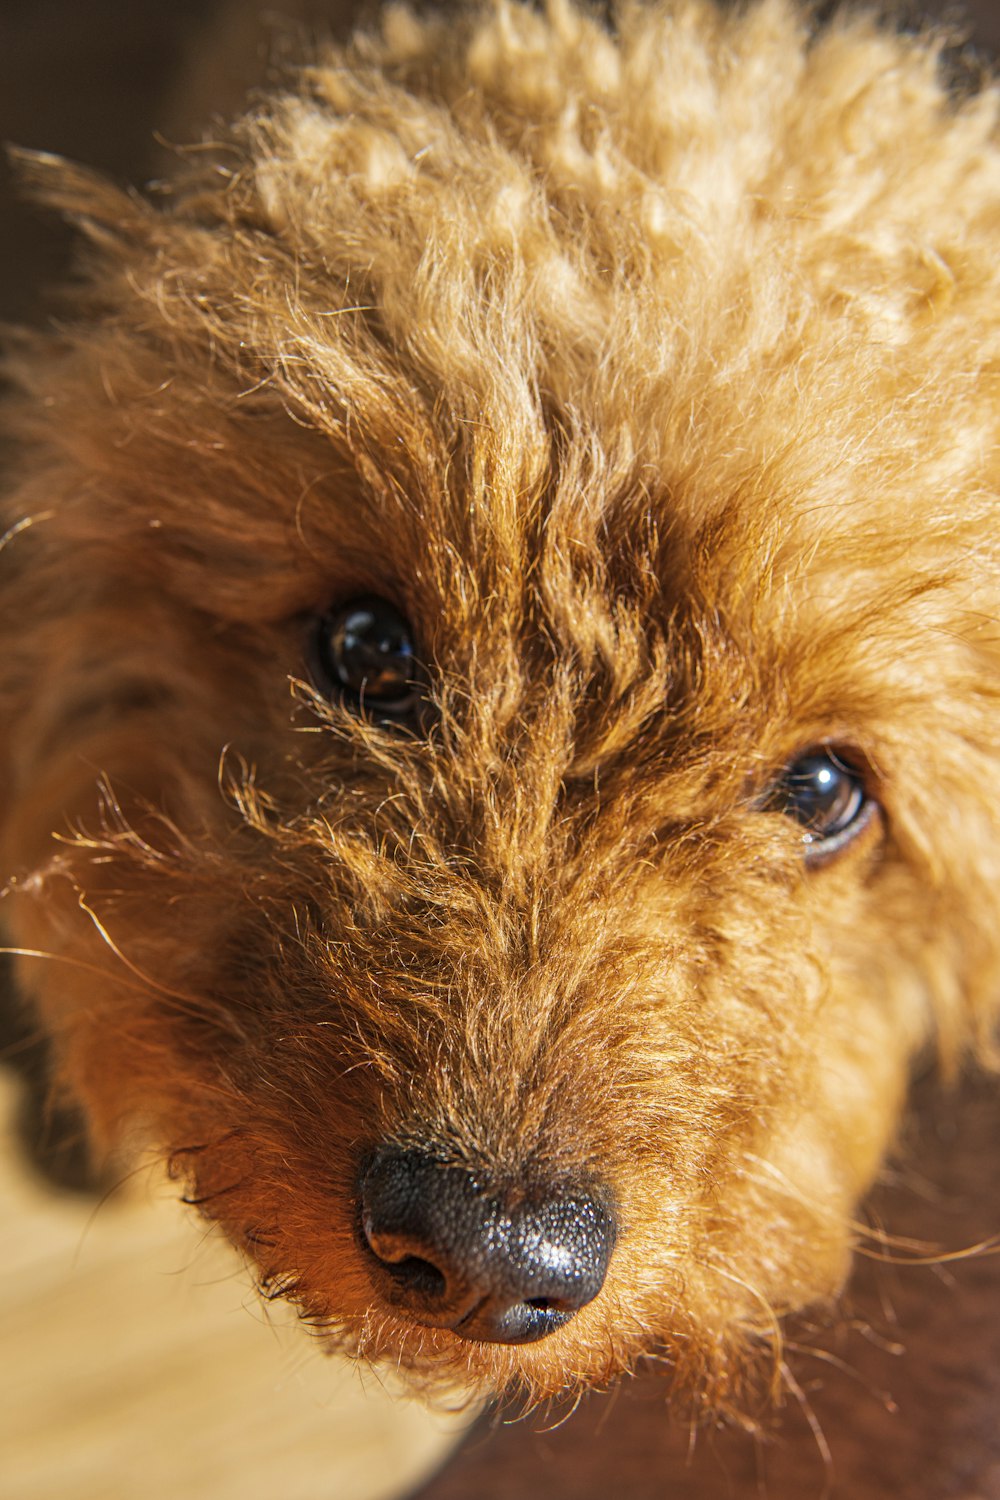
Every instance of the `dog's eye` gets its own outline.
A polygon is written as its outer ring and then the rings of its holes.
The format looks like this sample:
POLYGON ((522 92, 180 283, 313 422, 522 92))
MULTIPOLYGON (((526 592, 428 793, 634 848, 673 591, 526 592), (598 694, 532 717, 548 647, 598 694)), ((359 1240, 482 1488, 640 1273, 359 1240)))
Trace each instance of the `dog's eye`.
POLYGON ((802 826, 806 863, 818 863, 842 848, 868 825, 876 810, 876 804, 867 794, 862 773, 830 747, 820 746, 803 753, 790 763, 771 789, 765 804, 768 809, 784 813, 802 826))
POLYGON ((314 642, 319 685, 325 693, 336 692, 361 711, 370 710, 373 714, 400 720, 414 711, 421 700, 420 670, 417 663, 413 633, 408 621, 394 605, 378 596, 356 597, 320 618, 314 642))

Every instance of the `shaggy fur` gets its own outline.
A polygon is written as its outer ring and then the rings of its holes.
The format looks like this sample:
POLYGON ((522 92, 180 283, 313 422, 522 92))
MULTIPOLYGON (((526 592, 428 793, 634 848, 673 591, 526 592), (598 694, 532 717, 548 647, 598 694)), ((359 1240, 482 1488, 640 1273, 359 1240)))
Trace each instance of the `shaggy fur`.
POLYGON ((436 1379, 542 1395, 606 1381, 650 1353, 714 1408, 744 1407, 778 1367, 780 1315, 838 1291, 860 1233, 855 1210, 893 1138, 912 1065, 928 1045, 989 1061, 1000 986, 997 709, 1000 692, 1000 168, 994 88, 954 102, 938 79, 938 41, 893 35, 858 15, 817 30, 786 0, 724 15, 710 0, 625 1, 611 31, 562 0, 544 14, 503 1, 441 21, 390 9, 377 32, 327 54, 190 159, 166 195, 149 202, 62 163, 32 157, 25 172, 88 236, 86 271, 55 331, 14 342, 7 421, 22 450, 2 555, 2 910, 23 983, 55 1039, 62 1082, 84 1104, 97 1143, 151 1138, 259 1272, 337 1342, 436 1379), (537 1174, 599 1177, 614 1194, 620 1233, 603 1292, 559 1332, 527 1346, 480 1345, 407 1323, 374 1293, 356 1236, 358 1155, 379 1141, 427 1144, 504 1185, 537 1174), (428 707, 417 728, 398 730, 317 689, 307 661, 317 616, 362 592, 391 598, 411 620, 427 672, 428 707), (821 745, 860 768, 872 814, 845 847, 817 860, 775 791, 803 751, 821 745))

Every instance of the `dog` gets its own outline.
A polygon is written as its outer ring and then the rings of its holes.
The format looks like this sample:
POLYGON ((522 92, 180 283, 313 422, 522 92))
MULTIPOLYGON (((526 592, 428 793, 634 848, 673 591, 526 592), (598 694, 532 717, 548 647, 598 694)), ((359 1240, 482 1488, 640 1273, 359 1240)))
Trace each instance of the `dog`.
POLYGON ((330 1345, 406 1369, 417 1386, 572 1396, 654 1359, 695 1411, 741 1414, 778 1388, 781 1318, 837 1296, 864 1230, 857 1209, 893 1143, 915 1065, 996 1065, 1000 594, 1000 154, 995 87, 949 93, 935 34, 901 35, 856 12, 819 24, 789 0, 759 0, 734 13, 705 0, 623 4, 609 23, 566 0, 496 3, 441 17, 394 8, 341 47, 329 47, 181 160, 170 184, 142 197, 63 161, 22 154, 21 175, 81 231, 81 268, 52 329, 9 339, 4 424, 18 451, 0 526, 3 919, 23 991, 53 1041, 57 1088, 82 1104, 97 1153, 153 1142, 198 1208, 246 1255, 265 1294, 290 1298, 330 1345))

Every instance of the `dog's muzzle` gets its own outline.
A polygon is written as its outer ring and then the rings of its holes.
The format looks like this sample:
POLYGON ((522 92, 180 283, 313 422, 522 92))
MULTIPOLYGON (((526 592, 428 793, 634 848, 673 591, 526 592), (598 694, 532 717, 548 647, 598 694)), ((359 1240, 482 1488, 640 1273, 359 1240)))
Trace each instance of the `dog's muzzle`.
POLYGON ((378 1292, 395 1309, 420 1325, 448 1329, 468 1341, 513 1344, 535 1342, 562 1326, 601 1290, 615 1241, 615 1224, 609 1197, 563 1183, 556 1189, 513 1195, 492 1193, 474 1173, 423 1151, 391 1147, 376 1152, 366 1163, 360 1178, 361 1236, 378 1292))

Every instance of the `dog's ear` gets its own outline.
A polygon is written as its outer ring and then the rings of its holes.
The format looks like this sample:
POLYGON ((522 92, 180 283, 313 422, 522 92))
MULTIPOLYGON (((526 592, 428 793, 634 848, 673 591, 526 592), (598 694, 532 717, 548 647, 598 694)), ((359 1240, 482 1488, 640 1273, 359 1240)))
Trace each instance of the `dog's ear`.
POLYGON ((147 241, 155 231, 156 215, 151 205, 134 190, 124 190, 98 172, 51 153, 8 146, 7 152, 15 178, 28 197, 55 210, 97 246, 107 250, 116 250, 123 242, 147 241))

